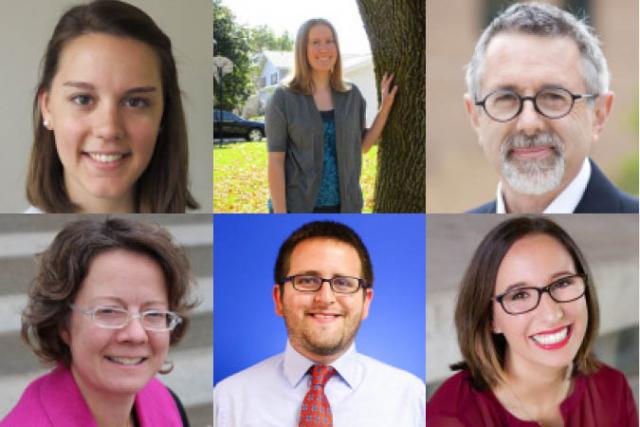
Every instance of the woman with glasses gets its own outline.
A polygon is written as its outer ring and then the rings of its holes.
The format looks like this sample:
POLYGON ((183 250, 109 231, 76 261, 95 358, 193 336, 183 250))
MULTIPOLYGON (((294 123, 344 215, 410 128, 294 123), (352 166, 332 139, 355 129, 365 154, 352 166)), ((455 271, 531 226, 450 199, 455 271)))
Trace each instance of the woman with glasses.
POLYGON ((191 276, 189 263, 183 250, 176 245, 169 234, 160 227, 124 219, 107 219, 106 221, 84 220, 71 223, 64 228, 40 257, 38 271, 30 289, 28 303, 22 317, 22 338, 43 363, 53 367, 51 372, 35 380, 28 386, 16 406, 0 424, 4 427, 23 426, 111 426, 115 427, 148 426, 187 426, 188 422, 180 400, 155 377, 157 373, 167 374, 174 366, 167 358, 169 347, 179 342, 189 323, 185 313, 194 305, 190 300, 191 276))
POLYGON ((299 212, 361 212, 363 205, 363 198, 359 182, 363 152, 367 152, 377 141, 381 134, 393 104, 397 88, 392 86, 393 76, 385 73, 380 85, 381 95, 380 109, 370 129, 365 129, 365 100, 356 86, 343 81, 340 51, 336 32, 330 22, 324 19, 310 19, 299 28, 295 44, 295 70, 290 83, 275 90, 267 109, 265 119, 268 150, 268 176, 271 199, 269 209, 276 213, 299 212))
POLYGON ((451 366, 457 373, 442 385, 427 404, 427 426, 495 426, 524 427, 533 426, 604 427, 638 426, 638 419, 634 398, 623 374, 597 360, 591 352, 599 324, 598 304, 592 277, 583 254, 568 234, 555 223, 542 217, 521 217, 508 220, 495 227, 480 243, 464 275, 458 297, 455 318, 458 339, 463 361, 451 366))

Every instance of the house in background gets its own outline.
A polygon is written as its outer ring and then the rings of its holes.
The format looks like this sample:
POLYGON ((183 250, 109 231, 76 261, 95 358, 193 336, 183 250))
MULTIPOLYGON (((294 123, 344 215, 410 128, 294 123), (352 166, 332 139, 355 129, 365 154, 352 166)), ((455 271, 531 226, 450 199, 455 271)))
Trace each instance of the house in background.
MULTIPOLYGON (((257 92, 248 99, 242 111, 242 117, 248 117, 264 114, 266 106, 276 87, 289 76, 293 69, 294 55, 293 51, 264 51, 254 60, 259 71, 256 83, 257 92)), ((367 127, 371 124, 377 111, 377 97, 372 55, 368 54, 342 54, 343 72, 343 78, 347 81, 356 84, 366 101, 367 107, 366 115, 367 127)))

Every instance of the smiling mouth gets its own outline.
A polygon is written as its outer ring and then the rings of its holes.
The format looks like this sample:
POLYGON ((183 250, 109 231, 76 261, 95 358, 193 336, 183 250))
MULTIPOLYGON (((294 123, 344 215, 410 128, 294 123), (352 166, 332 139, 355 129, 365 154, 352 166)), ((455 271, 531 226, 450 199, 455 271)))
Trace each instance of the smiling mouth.
POLYGON ((339 318, 340 317, 342 317, 342 315, 334 313, 308 313, 306 314, 316 320, 323 322, 332 321, 339 318))
POLYGON ((93 160, 97 162, 105 164, 112 163, 116 162, 130 155, 130 153, 112 153, 90 152, 84 152, 82 153, 88 156, 93 160))
POLYGON ((571 336, 572 329, 571 325, 569 325, 553 331, 533 335, 530 337, 538 347, 540 347, 546 350, 554 350, 565 346, 568 342, 571 336))
POLYGON ((112 362, 120 365, 129 366, 139 365, 148 359, 145 357, 130 358, 122 357, 109 356, 105 356, 106 359, 112 362))

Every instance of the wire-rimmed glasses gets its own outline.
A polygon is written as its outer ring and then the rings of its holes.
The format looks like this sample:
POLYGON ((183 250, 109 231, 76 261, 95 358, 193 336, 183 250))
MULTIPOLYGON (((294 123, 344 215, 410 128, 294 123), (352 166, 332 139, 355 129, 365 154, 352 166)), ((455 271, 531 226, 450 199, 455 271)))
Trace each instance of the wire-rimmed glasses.
POLYGON ((487 115, 494 120, 500 122, 508 122, 517 116, 522 112, 525 101, 530 100, 533 104, 536 111, 543 116, 552 119, 558 119, 567 115, 572 109, 577 99, 591 99, 597 97, 599 94, 574 94, 568 90, 560 87, 548 87, 539 91, 533 96, 522 96, 511 90, 505 89, 499 89, 488 94, 480 101, 475 102, 475 106, 482 106, 487 115))
POLYGON ((352 294, 358 291, 361 287, 365 287, 366 283, 364 279, 346 276, 338 276, 328 279, 313 275, 294 275, 283 278, 282 284, 290 281, 296 291, 305 292, 317 292, 322 286, 324 282, 328 282, 333 292, 340 294, 352 294))
POLYGON ((511 315, 516 315, 526 313, 533 310, 538 307, 543 293, 548 293, 553 300, 558 303, 565 303, 577 300, 585 295, 587 275, 581 274, 573 274, 558 278, 546 286, 541 288, 535 287, 516 287, 496 296, 492 299, 500 304, 505 312, 511 315))
POLYGON ((138 313, 131 313, 123 308, 103 306, 99 306, 92 309, 87 309, 79 307, 74 304, 68 305, 73 309, 84 315, 90 316, 97 326, 107 329, 120 329, 125 327, 134 318, 139 318, 142 326, 146 331, 162 332, 171 331, 182 322, 182 318, 177 314, 171 311, 151 309, 138 313))

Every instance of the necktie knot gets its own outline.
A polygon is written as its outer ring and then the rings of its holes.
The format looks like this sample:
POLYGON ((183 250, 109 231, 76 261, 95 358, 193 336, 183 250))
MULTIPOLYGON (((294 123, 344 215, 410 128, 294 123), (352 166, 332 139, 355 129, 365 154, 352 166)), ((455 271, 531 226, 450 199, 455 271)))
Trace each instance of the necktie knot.
POLYGON ((314 365, 311 370, 312 381, 312 385, 319 385, 324 387, 331 377, 335 374, 335 370, 333 367, 324 365, 314 365))

